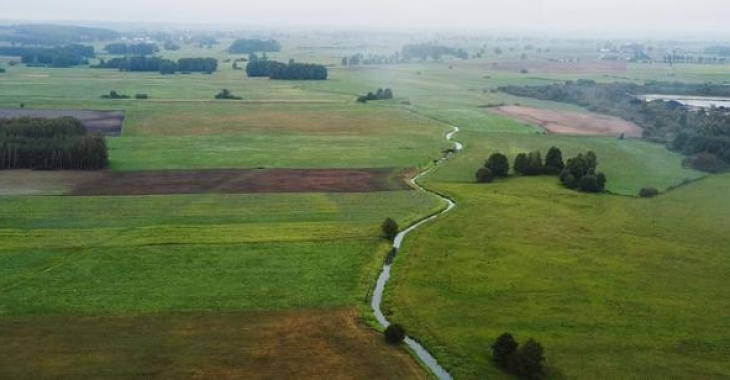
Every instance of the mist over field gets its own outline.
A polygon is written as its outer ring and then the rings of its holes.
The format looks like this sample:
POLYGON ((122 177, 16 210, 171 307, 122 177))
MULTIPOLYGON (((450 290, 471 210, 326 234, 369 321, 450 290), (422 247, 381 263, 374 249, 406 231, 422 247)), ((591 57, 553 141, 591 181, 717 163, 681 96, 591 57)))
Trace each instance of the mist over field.
POLYGON ((325 0, 295 1, 291 0, 275 0, 263 2, 246 2, 226 0, 212 0, 204 2, 183 3, 166 0, 151 1, 131 0, 112 4, 83 0, 73 0, 50 3, 46 0, 13 1, 1 0, 0 7, 3 11, 0 17, 7 20, 70 21, 156 22, 240 26, 285 27, 394 28, 520 29, 569 31, 623 32, 636 31, 672 34, 687 33, 703 35, 715 35, 729 33, 730 3, 722 0, 699 0, 691 3, 675 0, 650 0, 646 1, 610 0, 581 1, 571 0, 545 0, 497 1, 459 0, 447 2, 436 0, 408 0, 395 2, 383 0, 374 0, 369 2, 325 0))

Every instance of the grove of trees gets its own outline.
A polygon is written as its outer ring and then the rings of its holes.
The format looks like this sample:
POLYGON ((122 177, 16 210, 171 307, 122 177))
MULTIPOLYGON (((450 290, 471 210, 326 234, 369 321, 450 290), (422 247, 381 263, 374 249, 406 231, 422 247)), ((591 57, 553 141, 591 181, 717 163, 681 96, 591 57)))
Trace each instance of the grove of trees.
POLYGON ((55 169, 92 170, 101 169, 108 166, 108 153, 105 139, 101 136, 95 135, 87 135, 87 131, 81 122, 75 118, 67 117, 53 119, 27 118, 0 119, 0 169, 19 169, 23 168, 48 170, 55 169))
POLYGON ((281 50, 281 46, 280 43, 272 39, 267 40, 255 39, 236 39, 228 49, 230 54, 249 54, 261 52, 277 52, 281 50))
POLYGON ((153 72, 158 71, 163 74, 172 74, 178 71, 186 73, 193 72, 211 73, 217 71, 218 63, 215 58, 180 58, 177 62, 172 60, 158 57, 132 56, 134 57, 119 57, 108 60, 101 60, 99 64, 92 66, 94 68, 117 69, 121 71, 142 72, 153 72))
POLYGON ((290 62, 287 64, 266 59, 251 59, 246 66, 246 72, 249 77, 268 77, 275 80, 326 80, 328 76, 328 72, 326 67, 322 65, 290 62))
POLYGON ((393 91, 389 88, 384 89, 380 88, 375 92, 368 92, 366 95, 360 96, 357 99, 358 102, 365 103, 368 101, 377 100, 384 100, 393 99, 393 91))
POLYGON ((47 66, 57 68, 65 68, 80 65, 88 64, 88 58, 94 58, 95 54, 93 46, 82 45, 78 44, 72 44, 63 46, 50 48, 26 47, 14 47, 8 46, 0 47, 0 56, 20 56, 22 63, 31 66, 47 66))
POLYGON ((418 59, 424 61, 430 58, 434 60, 438 60, 448 55, 463 59, 468 59, 468 53, 462 49, 453 48, 441 45, 431 44, 408 44, 403 46, 401 51, 400 58, 405 61, 408 61, 412 59, 418 59))
POLYGON ((142 43, 130 44, 122 42, 108 44, 102 49, 110 54, 117 55, 137 55, 142 56, 147 55, 151 55, 159 52, 159 48, 156 44, 150 43, 142 43))

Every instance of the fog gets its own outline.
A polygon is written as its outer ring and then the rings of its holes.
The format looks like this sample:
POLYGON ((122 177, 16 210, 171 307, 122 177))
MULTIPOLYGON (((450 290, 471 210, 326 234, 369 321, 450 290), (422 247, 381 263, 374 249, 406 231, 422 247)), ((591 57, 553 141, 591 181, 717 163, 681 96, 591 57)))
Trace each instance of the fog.
POLYGON ((371 0, 365 1, 343 0, 268 0, 262 1, 240 0, 210 0, 195 2, 164 0, 129 0, 110 2, 95 0, 0 0, 0 18, 14 20, 57 21, 83 20, 92 21, 188 23, 267 27, 404 28, 521 29, 569 31, 638 31, 730 35, 730 0, 699 0, 689 1, 667 0, 545 0, 371 0))

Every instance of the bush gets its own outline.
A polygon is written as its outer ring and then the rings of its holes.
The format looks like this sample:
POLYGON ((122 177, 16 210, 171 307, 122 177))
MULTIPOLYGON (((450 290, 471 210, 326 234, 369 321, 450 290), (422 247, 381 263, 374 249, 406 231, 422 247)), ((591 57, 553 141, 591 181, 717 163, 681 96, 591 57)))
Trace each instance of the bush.
POLYGON ((147 94, 143 93, 140 93, 135 95, 135 99, 149 99, 149 96, 147 94))
POLYGON ((545 360, 543 352, 543 348, 541 344, 532 339, 530 339, 517 350, 514 363, 515 367, 513 370, 516 374, 522 378, 529 379, 539 379, 543 371, 543 367, 542 364, 545 360))
POLYGON ((243 98, 238 96, 234 96, 228 89, 224 89, 219 92, 219 93, 215 95, 215 99, 234 100, 240 100, 243 98))
POLYGON ((405 329, 399 324, 391 324, 384 330, 384 337, 386 342, 390 344, 398 344, 402 342, 405 338, 406 334, 405 329))
POLYGON ((0 68, 0 73, 5 73, 6 71, 6 69, 4 68, 0 68))
POLYGON ((128 99, 129 97, 130 96, 121 94, 114 90, 111 90, 109 94, 100 96, 103 99, 128 99))
POLYGON ((489 183, 493 182, 494 178, 495 178, 491 170, 487 168, 480 168, 476 173, 476 179, 478 183, 489 183))
POLYGON ((394 239, 398 233, 399 227, 396 221, 388 216, 381 225, 381 229, 384 237, 390 240, 394 239))
POLYGON ((640 197, 645 198, 650 198, 659 195, 659 191, 655 188, 651 187, 645 187, 640 190, 639 195, 640 197))

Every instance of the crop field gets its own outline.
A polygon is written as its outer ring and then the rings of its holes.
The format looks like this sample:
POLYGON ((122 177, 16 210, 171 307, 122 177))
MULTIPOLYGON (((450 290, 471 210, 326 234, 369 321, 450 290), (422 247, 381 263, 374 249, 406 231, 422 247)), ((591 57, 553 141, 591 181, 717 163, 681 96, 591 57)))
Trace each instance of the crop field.
POLYGON ((228 40, 209 49, 186 44, 180 51, 160 53, 166 57, 216 57, 220 68, 212 74, 135 73, 83 67, 63 69, 1 65, 9 69, 0 76, 0 114, 73 112, 92 121, 97 112, 121 124, 121 134, 108 137, 110 169, 94 172, 0 171, 0 378, 383 378, 429 378, 428 374, 405 349, 384 344, 368 305, 374 283, 391 244, 380 236, 383 219, 393 217, 402 228, 446 207, 437 197, 408 187, 406 179, 431 166, 453 146, 443 136, 458 125, 455 137, 465 148, 419 180, 422 185, 457 201, 456 209, 408 235, 395 263, 383 306, 389 320, 403 324, 456 379, 503 378, 504 374, 488 359, 492 339, 508 330, 522 342, 531 336, 544 344, 549 378, 726 378, 730 376, 728 311, 730 206, 725 196, 730 177, 682 168, 683 156, 636 137, 642 131, 631 130, 623 140, 605 122, 626 125, 570 104, 515 97, 496 90, 501 85, 540 85, 584 78, 600 82, 661 80, 730 83, 726 65, 667 65, 598 61, 594 42, 550 41, 550 50, 520 58, 519 41, 471 39, 469 50, 485 50, 483 58, 428 60, 405 64, 343 66, 340 59, 357 53, 390 54, 401 49, 403 37, 389 34, 353 37, 301 33, 281 37, 284 48, 270 58, 327 64, 328 81, 291 81, 248 78, 229 61, 243 56, 224 53, 228 40), (564 159, 591 149, 598 155, 598 171, 606 173, 608 194, 582 194, 562 188, 555 177, 515 177, 477 185, 473 175, 491 153, 502 152, 512 160, 518 153, 540 150, 544 155, 552 145, 561 148, 564 159), (602 136, 544 133, 553 124, 605 132, 602 136), (394 90, 394 99, 358 103, 357 96, 386 87, 394 90), (637 197, 642 187, 655 187, 663 194, 650 200, 637 197), (243 100, 213 99, 224 88, 243 100), (131 99, 101 99, 113 90, 131 99), (525 111, 522 115, 491 112, 496 108, 525 111), (574 62, 558 62, 565 57, 580 58, 574 62), (497 43, 505 53, 491 53, 497 43))

